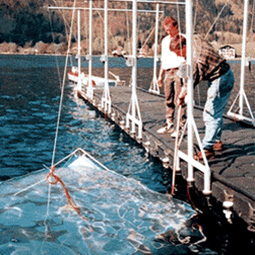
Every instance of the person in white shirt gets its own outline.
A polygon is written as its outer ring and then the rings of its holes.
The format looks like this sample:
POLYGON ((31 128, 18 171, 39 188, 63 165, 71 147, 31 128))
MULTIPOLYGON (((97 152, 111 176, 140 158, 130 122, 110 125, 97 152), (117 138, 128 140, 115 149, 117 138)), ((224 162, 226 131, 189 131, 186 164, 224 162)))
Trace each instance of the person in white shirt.
MULTIPOLYGON (((175 105, 177 105, 177 99, 180 92, 181 91, 182 81, 177 75, 178 68, 185 60, 183 57, 177 56, 177 54, 169 49, 169 46, 172 38, 177 34, 179 34, 179 30, 177 21, 171 17, 166 17, 163 22, 163 27, 165 31, 168 35, 163 38, 161 45, 161 67, 159 73, 158 79, 157 81, 160 88, 164 86, 165 102, 166 110, 166 121, 165 125, 161 128, 157 130, 157 133, 162 134, 169 133, 173 133, 175 129, 174 127, 174 123, 175 105)), ((183 124, 185 121, 185 115, 183 109, 181 113, 183 124)))

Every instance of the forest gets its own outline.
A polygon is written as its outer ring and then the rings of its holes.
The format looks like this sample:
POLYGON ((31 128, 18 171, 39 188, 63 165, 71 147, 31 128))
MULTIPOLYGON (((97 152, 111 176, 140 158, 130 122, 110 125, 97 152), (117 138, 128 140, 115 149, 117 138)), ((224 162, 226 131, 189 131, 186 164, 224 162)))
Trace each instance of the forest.
MULTIPOLYGON (((77 23, 76 12, 73 14, 72 10, 64 10, 60 9, 49 10, 48 6, 69 7, 77 6, 85 8, 89 6, 88 0, 65 1, 47 0, 1 0, 0 7, 0 53, 7 53, 36 54, 65 54, 67 50, 67 45, 72 28, 70 40, 71 44, 71 50, 74 54, 77 49, 77 23)), ((243 1, 239 0, 233 0, 229 1, 221 0, 193 0, 193 11, 194 29, 195 33, 201 34, 210 41, 218 45, 229 44, 236 44, 241 43, 243 22, 243 1)), ((109 11, 108 20, 109 52, 115 49, 122 49, 129 54, 132 40, 132 11, 109 11)), ((143 10, 155 11, 155 3, 148 3, 138 3, 139 14, 138 15, 138 48, 141 48, 149 54, 153 50, 155 25, 155 12, 144 12, 143 10)), ((93 10, 93 54, 99 54, 103 52, 104 30, 104 12, 99 10, 93 10)), ((180 22, 180 31, 185 32, 185 8, 183 4, 160 4, 160 24, 165 16, 171 16, 175 18, 180 22)), ((83 10, 81 17, 81 36, 83 53, 86 54, 88 50, 88 19, 89 17, 88 10, 83 10)), ((114 9, 132 9, 132 1, 128 2, 111 0, 108 5, 109 10, 114 9)), ((254 10, 254 4, 251 0, 249 8, 249 15, 248 24, 249 38, 254 38, 253 34, 255 30, 253 18, 254 10)), ((93 0, 93 7, 98 8, 103 8, 104 1, 100 0, 96 1, 93 0)), ((159 25, 159 42, 165 33, 159 25)))

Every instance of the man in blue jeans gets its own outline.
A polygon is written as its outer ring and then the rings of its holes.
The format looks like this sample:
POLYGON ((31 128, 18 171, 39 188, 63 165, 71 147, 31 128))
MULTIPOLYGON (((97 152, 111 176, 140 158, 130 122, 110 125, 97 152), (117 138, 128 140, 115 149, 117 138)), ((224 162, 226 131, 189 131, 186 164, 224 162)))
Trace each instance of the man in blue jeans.
MULTIPOLYGON (((197 35, 194 35, 193 48, 193 71, 194 87, 202 80, 208 80, 208 85, 207 98, 204 109, 203 116, 205 124, 205 135, 202 142, 203 148, 207 159, 214 158, 214 151, 218 150, 222 150, 222 144, 221 139, 223 124, 223 113, 234 84, 234 75, 229 65, 214 49, 208 42, 197 35)), ((186 57, 186 39, 181 35, 176 35, 172 40, 169 47, 173 51, 179 56, 186 57)), ((185 85, 179 97, 179 104, 182 104, 187 93, 185 85)), ((203 159, 201 151, 200 151, 193 157, 197 160, 201 160, 203 159)))

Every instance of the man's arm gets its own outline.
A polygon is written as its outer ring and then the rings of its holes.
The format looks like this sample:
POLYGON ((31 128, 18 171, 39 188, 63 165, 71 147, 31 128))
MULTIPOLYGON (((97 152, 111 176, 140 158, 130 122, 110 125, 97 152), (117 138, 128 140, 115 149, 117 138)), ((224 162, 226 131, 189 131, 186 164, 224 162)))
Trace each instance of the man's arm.
POLYGON ((165 70, 162 68, 162 65, 159 72, 158 80, 157 81, 159 88, 163 87, 163 82, 165 70))

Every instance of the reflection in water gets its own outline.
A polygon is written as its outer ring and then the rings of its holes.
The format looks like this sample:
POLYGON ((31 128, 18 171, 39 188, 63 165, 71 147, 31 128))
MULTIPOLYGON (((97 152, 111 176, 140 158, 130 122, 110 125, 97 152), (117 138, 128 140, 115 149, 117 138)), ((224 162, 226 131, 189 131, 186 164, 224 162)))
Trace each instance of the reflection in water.
POLYGON ((21 254, 42 254, 57 254, 93 254, 163 254, 182 254, 188 247, 182 246, 175 248, 173 253, 173 247, 178 243, 190 244, 192 235, 199 239, 204 239, 201 232, 192 233, 186 225, 187 221, 196 213, 188 204, 173 199, 168 195, 155 192, 147 188, 136 180, 124 177, 110 170, 102 168, 99 164, 84 155, 79 157, 73 156, 63 167, 55 169, 55 174, 60 177, 72 198, 73 203, 79 208, 79 215, 67 202, 62 186, 58 184, 54 185, 49 185, 46 180, 47 172, 43 171, 10 181, 6 181, 0 185, 0 191, 2 195, 0 206, 1 210, 0 224, 1 228, 0 237, 0 248, 1 254, 10 254, 9 252, 21 254))
MULTIPOLYGON (((87 240, 92 242, 83 242, 84 251, 91 250, 87 254, 97 254, 92 245, 102 246, 92 236, 96 233, 105 240, 104 249, 110 253, 110 249, 121 249, 123 243, 112 238, 118 232, 120 237, 124 235, 131 248, 144 244, 150 249, 154 247, 161 247, 155 254, 191 254, 190 246, 179 244, 188 241, 187 237, 192 232, 190 243, 195 243, 203 238, 198 226, 191 221, 184 227, 177 231, 174 219, 178 213, 177 208, 183 204, 175 200, 170 202, 171 208, 170 218, 173 224, 167 232, 154 237, 153 246, 143 241, 143 236, 135 223, 125 233, 118 231, 122 225, 118 222, 101 221, 108 214, 84 206, 83 198, 74 196, 75 201, 82 205, 82 212, 89 215, 90 224, 85 224, 76 214, 65 207, 66 199, 61 188, 53 186, 52 191, 50 213, 58 212, 55 216, 48 215, 46 223, 49 228, 48 237, 45 236, 45 221, 48 190, 46 182, 44 189, 29 190, 13 197, 9 195, 19 190, 21 185, 27 186, 38 181, 45 181, 46 174, 37 172, 29 177, 25 175, 43 167, 43 165, 50 165, 56 126, 60 93, 60 78, 56 66, 55 57, 47 56, 1 56, 0 63, 0 170, 0 182, 15 176, 22 176, 16 181, 4 181, 0 186, 1 195, 6 197, 0 200, 0 228, 0 246, 2 254, 11 254, 15 249, 19 249, 19 254, 79 254, 75 247, 79 245, 80 240, 87 240), (92 227, 98 231, 94 233, 87 231, 92 227), (108 233, 101 229, 106 226, 108 233), (28 252, 27 243, 32 252, 28 252), (72 232, 74 225, 76 230, 72 232), (69 245, 63 245, 68 241, 69 245)), ((73 87, 65 86, 64 97, 56 155, 56 162, 79 147, 89 152, 109 168, 124 176, 135 179, 151 190, 165 194, 171 185, 171 174, 165 170, 159 162, 147 158, 143 149, 134 142, 111 123, 99 116, 97 112, 90 108, 82 101, 74 100, 73 87)), ((244 245, 239 245, 240 240, 230 240, 223 226, 217 227, 211 219, 205 218, 204 222, 205 228, 214 243, 203 243, 205 247, 213 246, 216 250, 220 250, 219 254, 224 254, 227 246, 233 246, 232 250, 244 249, 244 245)), ((145 88, 149 87, 152 77, 151 63, 147 63, 147 59, 138 60, 138 86, 145 88)), ((129 84, 131 75, 131 68, 125 68, 125 62, 120 59, 111 60, 110 68, 112 72, 118 75, 129 84)), ((136 210, 130 209, 130 214, 125 212, 124 202, 116 217, 146 217, 147 204, 136 206, 136 210)), ((249 82, 250 89, 249 102, 254 102, 254 82, 249 82)), ((103 75, 102 64, 97 66, 97 61, 92 74, 103 75)), ((63 179, 68 187, 68 183, 77 181, 77 172, 76 179, 68 175, 63 179)), ((216 254, 209 249, 200 247, 199 255, 203 254, 201 250, 205 250, 205 254, 216 254)), ((61 56, 58 60, 62 72, 65 58, 61 56)), ((77 191, 73 185, 70 191, 71 196, 77 191)), ((239 69, 237 64, 235 72, 237 82, 239 69)), ((159 226, 155 221, 152 230, 157 230, 159 226)), ((188 212, 183 222, 192 214, 187 207, 188 212)), ((246 254, 250 254, 251 247, 247 245, 246 254)), ((111 218, 111 209, 107 208, 107 212, 111 218)), ((145 246, 142 252, 135 254, 146 254, 145 246)), ((206 90, 206 86, 201 85, 200 90, 206 90)), ((100 192, 90 187, 90 192, 100 192)), ((242 243, 248 244, 244 235, 242 243)), ((107 207, 107 202, 100 205, 107 207)), ((119 193, 114 197, 119 199, 119 193)), ((104 198, 104 193, 98 197, 104 198)), ((255 80, 250 76, 249 81, 255 80)), ((235 91, 239 90, 236 84, 235 91)), ((87 195, 92 199, 92 194, 87 195)))

